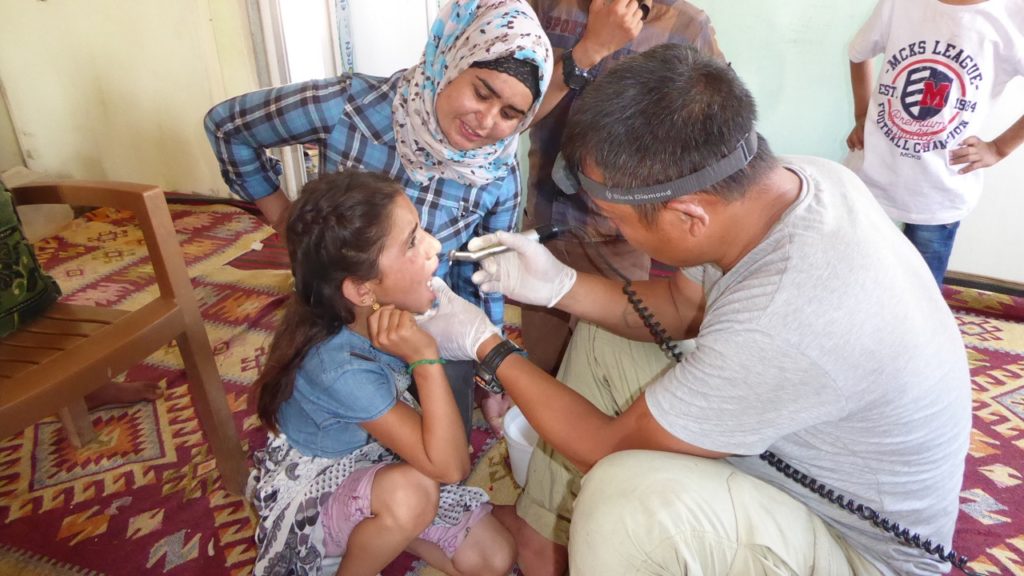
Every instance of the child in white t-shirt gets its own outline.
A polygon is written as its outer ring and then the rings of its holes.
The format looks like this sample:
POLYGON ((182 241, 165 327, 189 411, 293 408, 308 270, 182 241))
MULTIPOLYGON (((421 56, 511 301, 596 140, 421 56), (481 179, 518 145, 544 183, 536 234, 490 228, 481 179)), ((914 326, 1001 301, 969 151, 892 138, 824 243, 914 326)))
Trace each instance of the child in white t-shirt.
POLYGON ((1024 116, 990 142, 974 136, 995 99, 1014 76, 1024 75, 1024 2, 1014 0, 880 0, 871 16, 854 38, 849 49, 856 124, 846 142, 851 150, 864 149, 864 161, 857 171, 889 216, 904 225, 904 233, 923 255, 937 281, 941 286, 959 223, 975 206, 982 190, 982 169, 1001 161, 1024 141, 1024 116), (884 55, 877 85, 873 83, 872 57, 884 55))

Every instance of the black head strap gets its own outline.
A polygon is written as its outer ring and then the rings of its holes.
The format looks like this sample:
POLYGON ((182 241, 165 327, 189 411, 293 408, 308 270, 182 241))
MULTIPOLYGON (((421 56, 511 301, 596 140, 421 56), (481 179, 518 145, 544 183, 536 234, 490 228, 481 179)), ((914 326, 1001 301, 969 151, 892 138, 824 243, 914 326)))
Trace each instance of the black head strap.
POLYGON ((744 168, 756 154, 758 137, 757 131, 750 131, 731 153, 709 166, 671 182, 640 188, 613 188, 590 179, 581 172, 577 174, 581 187, 594 198, 613 203, 626 204, 643 204, 661 202, 706 189, 744 168))

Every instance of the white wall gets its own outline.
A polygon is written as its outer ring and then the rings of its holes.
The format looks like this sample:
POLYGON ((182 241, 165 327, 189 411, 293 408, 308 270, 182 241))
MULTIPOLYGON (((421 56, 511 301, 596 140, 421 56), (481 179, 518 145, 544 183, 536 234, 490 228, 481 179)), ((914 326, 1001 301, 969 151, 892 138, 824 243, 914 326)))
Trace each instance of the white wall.
POLYGON ((438 0, 341 0, 340 4, 348 7, 349 29, 352 36, 352 50, 354 58, 354 71, 379 76, 387 76, 400 69, 414 65, 422 55, 430 26, 436 16, 438 0))
POLYGON ((852 97, 850 89, 847 44, 874 6, 874 0, 849 0, 841 3, 824 0, 795 0, 760 2, 737 2, 730 0, 693 0, 708 13, 716 30, 719 44, 726 57, 754 94, 758 105, 760 131, 769 141, 777 154, 811 154, 839 160, 845 153, 845 138, 852 125, 852 97))
POLYGON ((335 58, 331 32, 336 23, 332 22, 328 3, 323 0, 281 0, 279 4, 282 32, 285 40, 288 77, 290 82, 298 82, 335 75, 334 64, 335 58))
MULTIPOLYGON (((22 158, 20 148, 18 144, 12 122, 4 99, 0 97, 0 173, 16 166, 22 166, 22 158)), ((0 91, 2 91, 2 86, 0 86, 0 91)))
POLYGON ((254 90, 257 86, 244 0, 91 0, 87 2, 0 2, 0 35, 6 48, 0 51, 0 78, 5 86, 13 124, 28 167, 55 177, 132 180, 184 191, 227 193, 202 128, 202 118, 208 108, 228 95, 254 90))
MULTIPOLYGON (((875 4, 875 0, 795 0, 759 2, 737 2, 733 0, 691 0, 709 14, 716 29, 721 48, 755 96, 759 107, 760 129, 778 154, 809 154, 840 160, 846 154, 845 139, 852 125, 852 102, 846 47, 875 4)), ((985 190, 979 207, 962 224, 950 266, 952 270, 1024 283, 1024 227, 1018 223, 1024 212, 1024 150, 1019 150, 987 173, 985 190)), ((1002 96, 998 112, 992 116, 981 135, 991 138, 1024 112, 1024 90, 1019 84, 1002 96)))

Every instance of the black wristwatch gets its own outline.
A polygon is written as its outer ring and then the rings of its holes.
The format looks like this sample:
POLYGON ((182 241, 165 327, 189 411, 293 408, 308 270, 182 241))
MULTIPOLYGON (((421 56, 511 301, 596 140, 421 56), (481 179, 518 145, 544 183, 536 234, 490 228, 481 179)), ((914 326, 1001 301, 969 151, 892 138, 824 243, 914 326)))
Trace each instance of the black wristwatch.
POLYGON ((500 394, 504 392, 504 388, 498 380, 496 376, 496 372, 503 361, 511 354, 516 353, 525 356, 525 352, 514 343, 507 339, 503 339, 500 343, 490 350, 483 360, 479 362, 474 379, 477 384, 492 393, 496 394, 500 394))
POLYGON ((574 60, 572 53, 572 48, 562 53, 563 77, 566 86, 573 90, 579 90, 587 86, 592 80, 592 76, 590 72, 579 67, 574 60))

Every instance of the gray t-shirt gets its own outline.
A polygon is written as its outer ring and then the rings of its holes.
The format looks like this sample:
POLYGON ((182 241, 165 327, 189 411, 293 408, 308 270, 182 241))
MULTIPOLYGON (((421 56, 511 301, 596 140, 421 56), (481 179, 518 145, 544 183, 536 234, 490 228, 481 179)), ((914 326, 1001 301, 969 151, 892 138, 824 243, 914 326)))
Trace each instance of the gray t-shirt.
POLYGON ((802 471, 948 549, 953 534, 971 424, 970 377, 960 332, 921 256, 903 236, 852 172, 831 161, 800 156, 783 162, 804 181, 801 194, 766 237, 727 274, 710 265, 683 270, 704 287, 708 306, 692 353, 645 392, 655 420, 680 439, 702 448, 739 455, 728 460, 739 468, 786 491, 818 512, 886 574, 931 574, 949 567, 899 543, 891 536, 790 481, 757 457, 768 448, 802 471))

